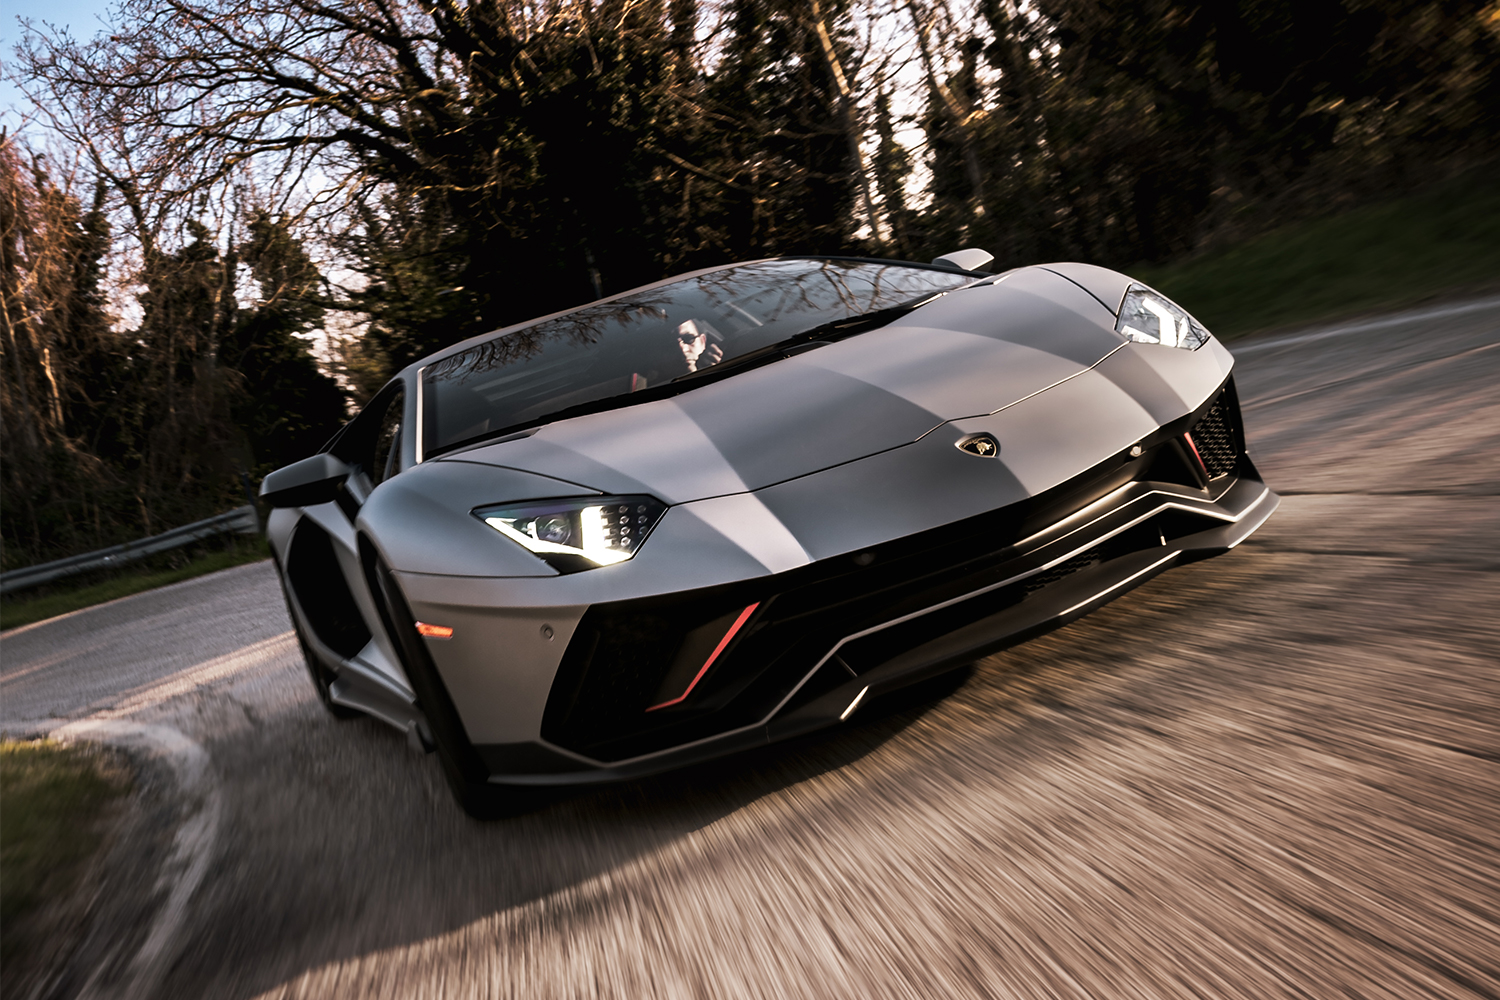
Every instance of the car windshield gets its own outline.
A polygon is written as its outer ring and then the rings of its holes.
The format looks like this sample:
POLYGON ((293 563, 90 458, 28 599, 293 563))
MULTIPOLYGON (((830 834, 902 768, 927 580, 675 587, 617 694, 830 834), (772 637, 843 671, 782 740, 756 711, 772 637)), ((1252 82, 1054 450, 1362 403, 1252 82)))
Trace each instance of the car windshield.
POLYGON ((432 454, 456 445, 536 423, 562 411, 617 397, 625 403, 629 395, 784 342, 815 327, 893 307, 974 281, 974 276, 904 264, 845 260, 789 259, 754 263, 718 270, 580 309, 504 334, 428 366, 421 371, 425 454, 432 454))

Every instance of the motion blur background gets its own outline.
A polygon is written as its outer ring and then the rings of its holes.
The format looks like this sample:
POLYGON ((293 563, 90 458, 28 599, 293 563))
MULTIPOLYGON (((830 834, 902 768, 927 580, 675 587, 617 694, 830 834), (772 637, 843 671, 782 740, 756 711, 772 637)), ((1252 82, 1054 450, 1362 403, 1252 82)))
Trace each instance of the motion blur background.
POLYGON ((311 452, 399 366, 458 339, 692 268, 776 254, 853 254, 924 260, 966 245, 994 251, 997 269, 1062 258, 1142 272, 1224 334, 1384 303, 1398 286, 1427 295, 1500 278, 1500 185, 1493 170, 1500 136, 1500 4, 1489 0, 1244 0, 1201 4, 1171 0, 493 0, 379 3, 374 0, 129 0, 66 26, 49 26, 46 11, 6 27, 12 99, 0 145, 0 288, 3 292, 0 524, 6 570, 131 539, 235 507, 266 471, 311 452))

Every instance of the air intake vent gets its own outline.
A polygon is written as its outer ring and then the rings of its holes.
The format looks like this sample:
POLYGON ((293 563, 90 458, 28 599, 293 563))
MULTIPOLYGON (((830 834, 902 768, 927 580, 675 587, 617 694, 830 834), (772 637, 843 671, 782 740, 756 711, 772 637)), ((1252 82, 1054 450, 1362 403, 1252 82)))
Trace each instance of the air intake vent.
POLYGON ((307 518, 303 518, 294 530, 287 557, 286 572, 290 587, 316 637, 342 657, 352 657, 370 641, 371 635, 339 567, 332 540, 324 530, 307 518))
POLYGON ((1211 479, 1217 479, 1233 472, 1238 466, 1240 455, 1238 436, 1231 424, 1226 392, 1220 394, 1210 409, 1190 432, 1194 443, 1211 479))
POLYGON ((1102 547, 1096 547, 1084 553, 1048 570, 1044 571, 1026 579, 1023 584, 1025 594, 1029 595, 1064 579, 1072 574, 1105 561, 1102 547))

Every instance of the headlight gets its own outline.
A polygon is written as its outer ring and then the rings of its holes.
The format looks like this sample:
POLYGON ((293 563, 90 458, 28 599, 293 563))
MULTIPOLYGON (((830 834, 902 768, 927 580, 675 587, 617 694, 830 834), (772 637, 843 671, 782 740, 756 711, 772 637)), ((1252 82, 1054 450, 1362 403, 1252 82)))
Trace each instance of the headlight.
POLYGON ((563 574, 625 561, 633 556, 667 508, 664 504, 648 496, 570 498, 477 508, 472 513, 500 533, 530 550, 563 574))
POLYGON ((1132 283, 1127 291, 1118 315, 1116 330, 1132 341, 1150 343, 1195 350, 1208 341, 1209 335, 1205 328, 1186 312, 1162 295, 1139 283, 1132 283))

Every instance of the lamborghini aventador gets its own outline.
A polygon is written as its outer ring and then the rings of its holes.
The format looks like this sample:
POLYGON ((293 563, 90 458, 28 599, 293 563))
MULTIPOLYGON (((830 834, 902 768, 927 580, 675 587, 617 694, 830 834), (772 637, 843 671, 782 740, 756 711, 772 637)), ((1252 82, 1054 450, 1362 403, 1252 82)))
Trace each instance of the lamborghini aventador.
POLYGON ((1085 614, 1176 564, 1228 551, 1260 526, 1279 503, 1247 455, 1229 352, 1186 311, 1149 287, 1098 266, 1056 263, 988 274, 989 254, 967 249, 928 264, 833 257, 776 258, 698 271, 465 341, 408 365, 318 454, 267 476, 268 532, 295 628, 319 697, 334 715, 366 713, 405 731, 415 746, 435 751, 461 805, 479 815, 503 809, 507 788, 594 782, 640 776, 848 721, 869 698, 980 658, 1085 614))

